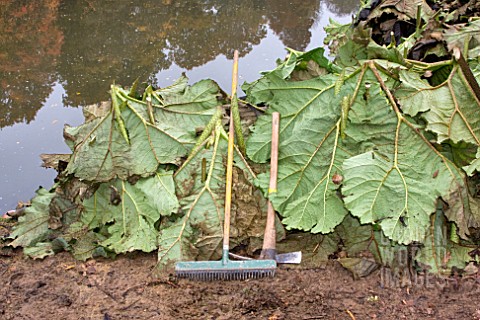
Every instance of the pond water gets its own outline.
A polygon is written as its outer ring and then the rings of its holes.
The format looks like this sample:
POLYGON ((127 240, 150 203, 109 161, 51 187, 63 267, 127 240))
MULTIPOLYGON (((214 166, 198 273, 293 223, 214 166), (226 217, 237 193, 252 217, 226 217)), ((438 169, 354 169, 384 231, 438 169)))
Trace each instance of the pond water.
POLYGON ((239 82, 257 80, 260 72, 274 68, 276 59, 286 56, 285 47, 304 50, 322 46, 325 34, 323 30, 331 18, 344 23, 350 22, 352 14, 358 5, 358 0, 213 0, 193 1, 159 0, 141 1, 111 0, 107 1, 81 0, 77 1, 45 0, 1 0, 0 5, 0 152, 0 213, 15 208, 18 201, 28 201, 39 186, 51 187, 56 174, 55 170, 42 168, 39 155, 43 153, 70 153, 62 138, 64 124, 75 126, 83 122, 81 106, 107 100, 109 87, 112 82, 128 86, 136 79, 162 87, 169 85, 184 72, 190 79, 190 84, 205 78, 215 79, 226 92, 230 91, 232 57, 235 49, 240 50, 239 82))

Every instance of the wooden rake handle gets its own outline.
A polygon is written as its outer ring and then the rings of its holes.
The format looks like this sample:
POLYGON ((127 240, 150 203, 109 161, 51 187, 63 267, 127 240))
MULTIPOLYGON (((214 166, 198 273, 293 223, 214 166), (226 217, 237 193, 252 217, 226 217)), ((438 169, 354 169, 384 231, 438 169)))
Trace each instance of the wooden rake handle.
MULTIPOLYGON (((269 194, 270 195, 277 192, 278 155, 279 135, 280 115, 278 112, 272 112, 272 128, 271 151, 270 173, 269 194)), ((276 239, 275 216, 275 211, 270 200, 268 200, 268 204, 267 217, 262 251, 260 257, 262 259, 275 259, 276 251, 276 239)))
MULTIPOLYGON (((229 249, 230 224, 231 210, 232 190, 232 186, 234 146, 234 132, 235 128, 234 125, 232 108, 230 108, 230 120, 228 140, 227 163, 226 178, 225 201, 224 230, 223 239, 223 250, 224 252, 229 249)), ((239 51, 235 50, 234 55, 234 60, 232 74, 232 97, 236 95, 237 86, 238 70, 238 52, 239 51)))

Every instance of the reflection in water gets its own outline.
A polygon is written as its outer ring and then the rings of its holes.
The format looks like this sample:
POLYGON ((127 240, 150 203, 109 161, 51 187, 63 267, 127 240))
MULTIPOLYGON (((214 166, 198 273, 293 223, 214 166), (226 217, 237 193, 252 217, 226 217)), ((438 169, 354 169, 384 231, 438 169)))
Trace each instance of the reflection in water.
POLYGON ((108 99, 108 90, 112 82, 129 86, 137 77, 142 82, 166 85, 165 81, 179 76, 182 71, 187 71, 194 81, 208 76, 223 82, 217 74, 225 74, 225 84, 230 82, 230 60, 234 49, 238 49, 242 58, 242 68, 249 69, 243 80, 254 80, 260 70, 273 67, 274 60, 285 54, 283 45, 298 50, 304 50, 313 43, 321 44, 321 39, 310 39, 324 36, 319 27, 325 25, 329 10, 349 16, 358 0, 220 0, 144 0, 140 1, 114 0, 93 1, 89 0, 0 0, 0 151, 0 212, 12 208, 19 199, 27 200, 39 184, 49 187, 55 174, 39 169, 38 153, 69 152, 62 139, 62 127, 64 123, 78 124, 81 120, 81 110, 62 108, 62 104, 75 107, 108 99))
POLYGON ((95 103, 106 99, 110 84, 114 82, 129 85, 138 77, 145 80, 152 74, 160 69, 168 68, 171 63, 163 50, 166 45, 166 38, 162 33, 166 31, 158 16, 148 9, 149 3, 144 1, 139 5, 137 1, 85 1, 66 1, 61 4, 60 11, 59 24, 64 34, 65 39, 58 67, 59 76, 66 92, 64 99, 65 104, 74 106, 95 103))
MULTIPOLYGON (((235 47, 243 57, 267 35, 267 26, 278 36, 285 46, 304 51, 311 38, 310 29, 318 18, 321 1, 283 0, 247 0, 240 2, 233 0, 185 1, 164 0, 130 1, 92 1, 28 0, 20 1, 8 0, 1 3, 0 25, 3 31, 0 35, 1 45, 0 54, 1 92, 0 127, 32 120, 51 90, 55 81, 60 80, 66 92, 64 104, 74 106, 89 104, 106 99, 109 86, 113 81, 125 85, 131 84, 137 77, 146 82, 155 82, 155 73, 170 68, 173 64, 188 70, 206 63, 221 55, 231 57, 235 47)), ((329 8, 341 13, 352 12, 352 0, 325 0, 329 8)))
POLYGON ((356 1, 352 2, 351 0, 324 0, 329 10, 335 14, 339 16, 342 16, 351 15, 353 10, 355 7, 359 2, 360 1, 354 2, 356 1))
POLYGON ((233 0, 213 1, 202 4, 191 1, 186 1, 170 6, 168 11, 175 11, 181 6, 183 11, 188 12, 187 17, 176 17, 172 20, 175 27, 167 34, 168 42, 172 45, 168 49, 174 53, 171 57, 178 66, 188 69, 202 65, 212 60, 217 56, 223 54, 230 58, 234 57, 232 52, 237 48, 241 57, 245 55, 266 36, 265 20, 263 16, 265 10, 262 1, 246 0, 241 2, 233 0))
POLYGON ((37 111, 51 92, 55 79, 56 60, 60 54, 63 37, 62 33, 56 25, 57 13, 59 0, 41 1, 21 1, 9 0, 1 2, 0 7, 0 55, 0 128, 19 122, 29 122, 33 120, 37 111))
POLYGON ((246 0, 241 2, 234 0, 200 1, 165 1, 163 5, 154 0, 140 3, 134 2, 102 1, 87 5, 88 1, 62 4, 59 22, 66 37, 58 70, 63 81, 67 94, 66 104, 76 105, 93 103, 103 99, 110 83, 114 81, 123 84, 129 84, 137 77, 145 81, 161 70, 167 69, 173 64, 188 70, 214 60, 218 55, 232 56, 234 49, 238 49, 241 57, 248 53, 266 37, 268 24, 277 33, 287 46, 304 49, 310 40, 309 31, 318 13, 319 1, 296 1, 295 6, 297 13, 293 11, 290 1, 272 1, 246 0), (104 88, 103 92, 97 89, 104 88))
POLYGON ((266 10, 270 28, 275 32, 286 47, 292 48, 301 51, 305 49, 309 43, 311 36, 310 29, 317 19, 320 12, 319 13, 320 2, 307 1, 301 0, 286 1, 266 0, 267 3, 270 10, 266 10))

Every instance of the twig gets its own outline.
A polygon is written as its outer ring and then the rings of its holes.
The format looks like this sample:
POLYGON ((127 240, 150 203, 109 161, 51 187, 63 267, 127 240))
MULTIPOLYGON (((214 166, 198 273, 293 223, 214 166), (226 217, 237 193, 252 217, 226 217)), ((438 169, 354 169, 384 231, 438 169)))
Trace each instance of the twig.
POLYGON ((255 109, 260 112, 265 113, 266 111, 265 109, 255 105, 245 100, 238 98, 237 100, 243 104, 247 105, 255 109))
POLYGON ((356 320, 356 319, 352 312, 347 309, 346 310, 347 314, 351 317, 352 320, 356 320))
POLYGON ((0 261, 2 263, 2 267, 5 266, 5 270, 3 270, 0 274, 0 276, 3 276, 9 269, 9 265, 7 264, 4 265, 3 262, 0 261))
POLYGON ((95 280, 94 281, 94 286, 99 290, 109 297, 114 301, 118 303, 118 298, 114 296, 114 295, 104 288, 95 280))
POLYGON ((242 256, 229 252, 229 256, 235 258, 235 259, 244 260, 255 260, 249 257, 246 257, 242 256))
POLYGON ((131 303, 126 306, 119 309, 119 310, 124 311, 128 309, 132 306, 136 304, 136 303, 142 299, 139 298, 137 299, 131 303))
POLYGON ((479 100, 480 102, 480 87, 474 75, 471 70, 462 53, 460 52, 459 56, 457 60, 464 75, 467 81, 466 81, 472 90, 478 102, 479 100))
POLYGON ((422 15, 422 6, 420 3, 418 6, 417 4, 416 21, 416 27, 415 36, 418 37, 419 37, 421 33, 422 15))
POLYGON ((144 286, 143 282, 142 284, 135 285, 128 288, 120 295, 124 298, 125 298, 130 291, 135 290, 139 288, 145 287, 144 286))

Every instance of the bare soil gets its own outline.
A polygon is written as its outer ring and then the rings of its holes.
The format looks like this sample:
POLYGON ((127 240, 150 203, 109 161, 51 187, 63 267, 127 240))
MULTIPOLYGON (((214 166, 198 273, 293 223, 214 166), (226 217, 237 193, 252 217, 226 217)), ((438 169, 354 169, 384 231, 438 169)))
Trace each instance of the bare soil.
POLYGON ((290 269, 280 266, 274 278, 244 281, 216 282, 199 282, 177 279, 170 274, 155 275, 156 254, 138 254, 138 253, 120 256, 114 260, 101 259, 84 262, 76 261, 67 252, 39 261, 24 258, 18 250, 9 257, 0 257, 0 319, 192 319, 350 319, 480 319, 479 277, 424 281, 409 287, 386 287, 385 272, 381 269, 366 278, 354 280, 350 273, 334 262, 321 269, 290 269))

